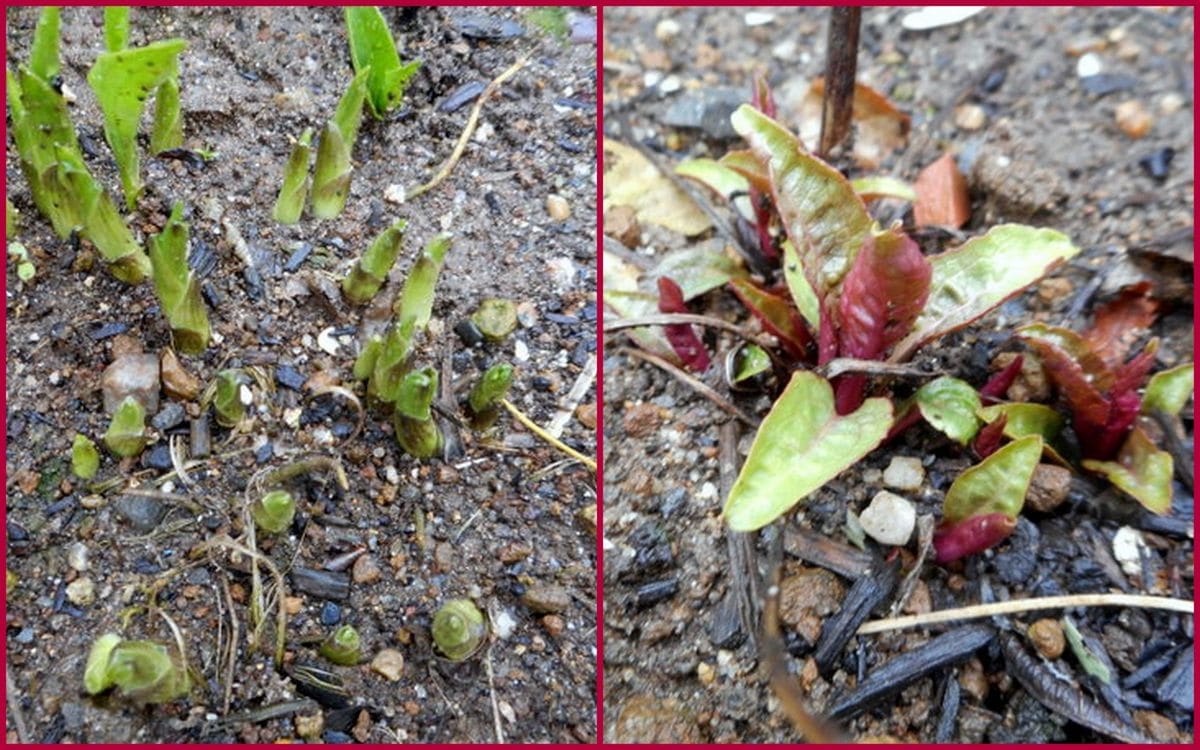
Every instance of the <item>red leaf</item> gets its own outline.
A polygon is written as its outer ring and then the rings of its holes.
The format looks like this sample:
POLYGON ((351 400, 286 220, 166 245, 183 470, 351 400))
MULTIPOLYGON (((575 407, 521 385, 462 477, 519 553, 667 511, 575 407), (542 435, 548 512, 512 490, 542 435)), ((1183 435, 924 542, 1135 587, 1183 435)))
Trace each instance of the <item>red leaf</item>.
POLYGON ((822 365, 826 364, 838 356, 838 345, 837 336, 833 326, 831 311, 827 302, 823 301, 820 305, 820 325, 818 335, 818 363, 822 365))
POLYGON ((1012 385, 1022 369, 1024 360, 1023 356, 1018 355, 1012 362, 990 378, 979 391, 981 399, 984 403, 992 403, 1004 397, 1008 390, 1012 385))
POLYGON ((1095 434, 1104 429, 1109 419, 1110 405, 1078 362, 1063 349, 1048 341, 1037 338, 1025 338, 1026 343, 1038 354, 1047 372, 1071 407, 1074 427, 1082 442, 1088 433, 1095 434))
MULTIPOLYGON (((689 324, 672 324, 664 326, 664 332, 669 343, 687 367, 698 372, 706 371, 711 363, 709 356, 701 340, 689 324)), ((659 299, 658 306, 660 312, 669 314, 689 312, 684 301, 681 287, 668 277, 662 275, 658 280, 659 299)))
POLYGON ((837 302, 839 355, 863 359, 879 359, 886 349, 907 334, 928 299, 932 267, 915 242, 902 233, 889 232, 867 239, 843 281, 837 302))
POLYGON ((1098 430, 1093 425, 1085 425, 1082 430, 1078 422, 1074 423, 1083 453, 1087 458, 1098 460, 1108 460, 1115 456, 1134 423, 1140 410, 1141 398, 1136 392, 1126 392, 1115 397, 1111 403, 1107 420, 1098 430))
POLYGON ((1115 396, 1135 390, 1143 384, 1149 370, 1153 365, 1160 341, 1156 338, 1151 340, 1141 352, 1127 363, 1116 370, 1110 393, 1115 396))
POLYGON ((934 533, 933 543, 938 563, 945 564, 985 550, 1006 539, 1016 527, 1017 519, 1002 513, 994 513, 970 517, 957 524, 950 525, 942 524, 934 533))
POLYGON ((965 179, 959 170, 953 155, 946 153, 936 161, 924 168, 919 174, 914 186, 917 198, 913 205, 915 223, 919 226, 938 226, 960 228, 966 223, 970 216, 969 196, 965 179))
POLYGON ((755 74, 753 84, 752 105, 768 117, 773 119, 776 118, 776 105, 769 85, 763 72, 759 72, 755 74))
POLYGON ((748 309, 760 320, 767 331, 778 338, 783 346, 796 358, 805 358, 807 346, 811 340, 795 305, 790 299, 764 291, 746 279, 735 279, 729 282, 734 292, 748 309))
POLYGON ((1148 280, 1123 288, 1119 296, 1097 310, 1090 328, 1082 333, 1082 337, 1110 368, 1117 368, 1123 361, 1134 340, 1156 320, 1160 303, 1151 296, 1152 285, 1148 280))
POLYGON ((986 458, 997 450, 1000 446, 1007 420, 1007 414, 1001 414, 999 418, 983 426, 976 435, 972 444, 973 450, 980 459, 986 458))

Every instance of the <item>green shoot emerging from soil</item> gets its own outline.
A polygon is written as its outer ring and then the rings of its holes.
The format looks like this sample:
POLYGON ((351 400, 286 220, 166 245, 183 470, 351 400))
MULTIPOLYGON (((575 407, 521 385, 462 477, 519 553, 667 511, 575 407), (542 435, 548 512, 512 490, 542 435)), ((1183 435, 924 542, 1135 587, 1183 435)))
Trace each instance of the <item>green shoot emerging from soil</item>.
POLYGON ((359 304, 363 304, 371 300, 383 285, 399 253, 406 223, 403 219, 398 221, 383 231, 372 243, 368 249, 343 280, 343 291, 348 299, 359 304))
POLYGON ((506 363, 500 363, 489 368, 473 388, 468 397, 468 405, 471 418, 471 427, 478 431, 487 430, 496 422, 501 412, 501 400, 505 397, 512 382, 514 370, 512 366, 506 363))
POLYGON ((81 479, 89 480, 93 478, 99 469, 100 457, 96 446, 93 441, 84 435, 77 433, 73 439, 72 448, 72 472, 81 479))
POLYGON ((180 102, 179 82, 177 74, 169 77, 158 87, 155 97, 155 109, 150 141, 150 153, 158 154, 183 145, 183 123, 180 102))
POLYGON ((402 63, 387 24, 378 8, 370 6, 345 7, 345 17, 352 61, 356 73, 370 72, 367 83, 368 101, 373 116, 381 120, 401 102, 407 83, 420 67, 420 61, 402 63))
POLYGON ((56 7, 44 7, 35 28, 29 69, 36 75, 47 81, 51 81, 60 71, 59 51, 60 27, 60 9, 56 7))
POLYGON ((431 317, 436 283, 446 254, 450 248, 452 241, 452 235, 448 233, 439 233, 429 240, 413 267, 393 308, 399 319, 413 319, 417 329, 424 329, 428 324, 431 317))
POLYGON ((294 517, 296 505, 294 499, 290 493, 284 490, 274 490, 265 494, 251 506, 251 513, 258 528, 269 533, 280 533, 290 526, 294 517))
POLYGON ((12 240, 17 233, 19 218, 19 212, 6 196, 6 239, 12 240))
POLYGON ((280 223, 288 225, 297 223, 300 219, 308 196, 310 185, 309 168, 313 130, 310 128, 305 130, 294 146, 284 171, 282 186, 274 208, 274 219, 280 223))
POLYGON ((106 139, 113 151, 121 177, 127 209, 134 210, 142 188, 136 141, 138 126, 146 99, 168 79, 178 76, 178 56, 187 46, 183 39, 162 40, 140 48, 106 52, 98 57, 87 78, 89 84, 97 96, 105 121, 104 130, 106 139))
POLYGON ((490 298, 482 301, 478 309, 472 314, 471 319, 475 324, 484 338, 493 343, 500 343, 517 328, 517 318, 516 307, 510 300, 490 298))
POLYGON ((126 48, 128 41, 130 8, 126 6, 110 6, 104 8, 104 34, 106 49, 110 52, 116 52, 126 48))
POLYGON ((327 637, 319 647, 319 653, 329 661, 342 666, 352 666, 361 662, 361 642, 359 634, 353 626, 343 624, 327 637))
POLYGON ((85 666, 84 685, 87 693, 95 695, 115 686, 128 698, 139 704, 167 703, 187 695, 191 687, 186 666, 177 662, 163 645, 147 640, 126 641, 114 633, 106 633, 94 643, 85 666))
POLYGON ((452 661, 461 661, 467 659, 478 651, 487 639, 488 627, 485 617, 476 605, 469 599, 456 599, 448 602, 437 611, 434 617, 431 629, 435 644, 439 651, 452 661))
POLYGON ((340 100, 335 114, 322 131, 318 148, 312 184, 312 214, 316 219, 333 219, 341 213, 349 195, 352 170, 351 152, 361 123, 368 71, 364 71, 355 77, 340 100))
POLYGON ((172 338, 177 349, 185 354, 199 355, 207 348, 211 334, 207 311, 201 298, 199 283, 187 266, 189 227, 182 219, 183 205, 177 202, 163 231, 150 240, 150 259, 152 264, 154 285, 164 313, 172 330, 172 338))
POLYGON ((217 375, 213 404, 216 414, 218 423, 222 426, 229 428, 237 426, 246 416, 246 402, 243 398, 243 394, 248 378, 241 370, 237 369, 222 370, 217 375))
POLYGON ((442 433, 432 413, 431 405, 438 389, 438 375, 435 368, 426 367, 404 375, 395 404, 395 417, 394 424, 398 443, 405 451, 416 458, 432 458, 440 453, 443 443, 442 433))
POLYGON ((134 397, 129 396, 122 401, 113 417, 108 430, 103 437, 106 447, 114 454, 121 457, 128 457, 138 455, 149 441, 145 426, 145 409, 134 397))

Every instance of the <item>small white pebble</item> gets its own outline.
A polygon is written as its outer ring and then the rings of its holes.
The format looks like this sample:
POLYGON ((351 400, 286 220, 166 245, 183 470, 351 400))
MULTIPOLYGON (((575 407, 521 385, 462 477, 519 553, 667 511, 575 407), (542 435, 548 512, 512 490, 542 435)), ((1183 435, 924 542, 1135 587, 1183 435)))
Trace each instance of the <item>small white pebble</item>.
POLYGON ((682 87, 682 81, 678 75, 672 74, 663 79, 658 86, 658 90, 660 94, 665 95, 679 91, 682 87))
POLYGON ((520 362, 526 362, 529 360, 530 354, 528 347, 522 340, 516 338, 514 346, 514 359, 520 362))
POLYGON ((384 468, 384 478, 389 484, 398 485, 400 481, 400 475, 395 465, 390 464, 384 468))
POLYGON ((1102 73, 1103 66, 1100 57, 1092 51, 1081 56, 1077 63, 1077 77, 1084 78, 1102 73))
POLYGON ((744 14, 744 22, 747 27, 753 27, 771 24, 775 20, 776 15, 770 12, 752 11, 744 14))
POLYGON ((883 474, 883 481, 886 486, 905 491, 916 491, 920 488, 924 480, 924 469, 919 458, 902 456, 894 456, 883 474))
POLYGON ((502 640, 506 640, 512 635, 515 630, 517 623, 511 614, 505 609, 500 609, 492 619, 492 625, 497 636, 502 640))
POLYGON ((859 518, 863 531, 881 544, 895 546, 907 544, 915 527, 916 515, 915 507, 906 499, 885 490, 876 494, 866 509, 862 511, 859 518))
POLYGON ((1116 532, 1112 544, 1114 557, 1126 574, 1131 576, 1140 575, 1142 570, 1141 549, 1147 546, 1140 531, 1128 526, 1123 526, 1116 532))
POLYGON ((673 19, 663 19, 655 26, 655 35, 658 40, 665 42, 669 41, 678 35, 681 31, 681 27, 679 23, 673 19))
POLYGON ((385 190, 383 196, 386 201, 399 205, 404 203, 406 198, 406 192, 404 187, 399 184, 391 184, 385 190))
POLYGON ((89 551, 86 545, 82 542, 76 542, 68 547, 67 554, 68 565, 73 569, 79 572, 85 572, 89 566, 89 551))
POLYGON ((89 578, 85 577, 81 577, 66 586, 66 596, 72 603, 81 606, 87 606, 94 602, 95 598, 95 583, 89 578))
POLYGON ((333 335, 335 328, 331 326, 321 331, 317 339, 317 344, 322 350, 331 355, 337 355, 340 348, 339 343, 333 335))

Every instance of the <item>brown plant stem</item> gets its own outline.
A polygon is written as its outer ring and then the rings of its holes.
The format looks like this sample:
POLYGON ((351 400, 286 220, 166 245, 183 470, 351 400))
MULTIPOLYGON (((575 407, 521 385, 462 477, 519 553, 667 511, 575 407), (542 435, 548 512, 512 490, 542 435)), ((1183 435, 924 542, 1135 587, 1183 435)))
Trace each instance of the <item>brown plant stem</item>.
POLYGON ((861 7, 832 7, 828 29, 826 65, 825 71, 826 93, 823 101, 821 130, 818 155, 824 158, 845 139, 850 130, 856 73, 857 56, 861 18, 861 7))

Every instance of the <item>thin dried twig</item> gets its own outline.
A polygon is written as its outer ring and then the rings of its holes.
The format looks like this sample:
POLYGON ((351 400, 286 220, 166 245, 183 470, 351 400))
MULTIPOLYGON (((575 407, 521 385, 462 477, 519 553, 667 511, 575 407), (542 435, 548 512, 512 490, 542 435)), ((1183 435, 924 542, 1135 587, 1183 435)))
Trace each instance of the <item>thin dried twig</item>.
POLYGON ((20 704, 20 700, 15 681, 12 674, 10 665, 6 663, 6 700, 9 712, 20 743, 28 745, 31 741, 20 704))
POLYGON ((1111 606, 1166 610, 1187 613, 1194 612, 1194 602, 1166 597, 1122 594, 1074 594, 1059 596, 1043 597, 975 605, 908 616, 881 619, 863 624, 856 632, 860 635, 864 635, 933 624, 1041 610, 1093 606, 1111 606))
POLYGON ((861 7, 832 7, 828 29, 825 77, 825 96, 823 100, 822 122, 818 152, 820 156, 827 157, 831 150, 845 139, 850 130, 854 96, 861 13, 861 7))
POLYGON ((627 349, 627 353, 657 366, 666 371, 680 381, 689 386, 710 400, 723 410, 732 415, 751 427, 757 427, 758 423, 734 405, 722 397, 707 385, 660 357, 637 349, 627 349))
POLYGON ((467 124, 451 154, 431 180, 409 192, 404 199, 411 200, 436 187, 450 174, 461 158, 468 142, 476 128, 483 105, 499 88, 502 84, 522 69, 530 61, 531 54, 526 54, 489 83, 476 101, 468 119, 467 124))
POLYGON ((547 432, 556 437, 560 437, 567 424, 587 393, 591 389, 597 375, 597 359, 594 354, 589 356, 587 361, 569 392, 564 402, 555 414, 547 428, 547 432))
POLYGON ((492 660, 492 647, 489 646, 485 659, 485 666, 487 675, 492 708, 495 734, 497 744, 504 744, 505 741, 502 726, 501 719, 495 687, 492 660))
POLYGON ((589 468, 594 474, 598 469, 596 461, 571 448, 550 434, 534 422, 506 399, 501 399, 501 404, 523 425, 544 441, 564 453, 579 461, 589 468))

